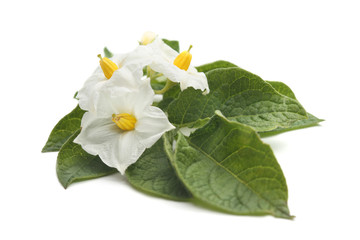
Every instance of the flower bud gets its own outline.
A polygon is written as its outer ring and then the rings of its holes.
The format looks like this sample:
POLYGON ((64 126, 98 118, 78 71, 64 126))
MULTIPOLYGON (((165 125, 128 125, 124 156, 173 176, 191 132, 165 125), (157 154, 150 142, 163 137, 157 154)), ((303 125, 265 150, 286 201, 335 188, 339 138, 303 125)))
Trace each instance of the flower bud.
POLYGON ((141 45, 146 45, 152 42, 153 42, 156 37, 156 34, 152 32, 149 31, 144 33, 140 42, 141 45))
POLYGON ((192 45, 190 45, 189 49, 186 51, 181 52, 175 59, 173 63, 174 65, 183 70, 187 71, 190 65, 190 64, 192 57, 191 53, 189 52, 192 47, 192 45))
POLYGON ((113 62, 108 58, 106 57, 102 58, 101 54, 100 54, 97 56, 101 59, 100 60, 99 62, 102 69, 106 78, 109 79, 110 79, 114 72, 120 68, 113 62))

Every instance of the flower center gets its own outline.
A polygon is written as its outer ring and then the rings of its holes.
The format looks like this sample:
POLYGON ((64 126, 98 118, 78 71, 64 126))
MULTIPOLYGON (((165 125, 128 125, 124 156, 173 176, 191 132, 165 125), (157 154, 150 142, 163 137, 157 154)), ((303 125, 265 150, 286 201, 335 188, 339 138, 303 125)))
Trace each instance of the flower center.
POLYGON ((176 66, 183 70, 187 71, 190 65, 190 64, 192 57, 191 53, 189 52, 192 47, 192 45, 190 45, 189 49, 186 51, 181 52, 175 59, 173 63, 176 66))
POLYGON ((125 131, 129 131, 134 129, 136 124, 137 120, 133 115, 126 113, 123 113, 119 114, 113 114, 112 117, 112 121, 121 129, 125 131))
POLYGON ((97 56, 101 59, 100 60, 99 62, 102 69, 106 78, 109 79, 110 79, 114 72, 120 68, 113 62, 108 58, 106 57, 102 58, 101 54, 100 54, 97 56))

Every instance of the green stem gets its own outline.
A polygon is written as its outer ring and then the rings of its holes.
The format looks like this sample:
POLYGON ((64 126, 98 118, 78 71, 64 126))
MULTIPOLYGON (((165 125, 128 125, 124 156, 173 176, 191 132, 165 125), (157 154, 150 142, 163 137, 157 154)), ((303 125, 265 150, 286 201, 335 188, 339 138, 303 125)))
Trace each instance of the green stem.
POLYGON ((163 89, 159 90, 154 90, 155 94, 162 94, 164 93, 168 90, 173 86, 177 84, 176 83, 171 81, 168 79, 163 89))
POLYGON ((190 52, 190 51, 193 46, 191 45, 190 45, 188 50, 186 51, 190 52))
POLYGON ((147 66, 147 77, 150 77, 151 71, 151 70, 150 66, 147 66))

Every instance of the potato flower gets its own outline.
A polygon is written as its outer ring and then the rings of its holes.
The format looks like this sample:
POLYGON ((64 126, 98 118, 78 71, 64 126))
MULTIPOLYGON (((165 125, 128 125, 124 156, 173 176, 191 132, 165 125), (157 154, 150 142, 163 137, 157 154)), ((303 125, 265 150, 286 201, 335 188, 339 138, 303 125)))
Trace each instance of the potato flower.
POLYGON ((172 83, 180 83, 181 90, 191 87, 202 90, 205 93, 209 93, 209 89, 207 79, 204 73, 198 71, 191 64, 192 55, 190 54, 190 50, 192 47, 191 45, 188 50, 181 53, 180 54, 163 42, 160 38, 156 38, 153 42, 145 46, 146 47, 151 49, 152 59, 151 63, 149 63, 149 67, 153 70, 157 72, 161 73, 171 81, 168 85, 172 83))
POLYGON ((97 96, 95 100, 95 112, 86 112, 82 118, 81 131, 74 142, 80 144, 85 151, 93 155, 98 155, 104 163, 111 167, 117 168, 123 175, 128 166, 136 162, 145 150, 150 147, 166 132, 174 128, 168 120, 164 112, 160 109, 150 105, 153 103, 154 93, 149 83, 149 79, 138 81, 135 76, 118 74, 120 83, 106 84, 97 90, 97 96))

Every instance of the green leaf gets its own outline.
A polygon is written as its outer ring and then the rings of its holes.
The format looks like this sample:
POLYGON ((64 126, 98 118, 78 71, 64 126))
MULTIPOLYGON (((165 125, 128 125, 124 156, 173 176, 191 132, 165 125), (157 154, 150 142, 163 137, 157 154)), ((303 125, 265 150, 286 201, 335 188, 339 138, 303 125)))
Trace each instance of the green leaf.
POLYGON ((179 52, 179 42, 175 40, 172 40, 162 39, 165 44, 166 44, 176 51, 179 52))
POLYGON ((113 57, 113 53, 110 51, 109 50, 107 47, 103 47, 105 48, 103 49, 105 57, 109 58, 113 57))
MULTIPOLYGON (((308 117, 309 118, 305 119, 298 120, 294 122, 289 126, 285 128, 280 127, 271 131, 265 132, 260 132, 261 137, 273 136, 274 135, 285 132, 309 127, 318 125, 321 122, 325 120, 321 119, 320 119, 309 113, 307 113, 308 117)), ((281 94, 282 94, 296 100, 295 94, 293 92, 287 85, 281 82, 273 81, 266 81, 271 84, 273 88, 281 94)))
POLYGON ((67 141, 70 136, 80 128, 81 124, 82 115, 86 112, 83 110, 78 106, 77 105, 75 109, 60 120, 53 129, 45 145, 42 150, 42 152, 54 152, 59 151, 63 144, 67 141))
POLYGON ((196 68, 198 72, 203 72, 205 73, 211 70, 218 69, 218 68, 222 68, 237 67, 236 65, 227 61, 221 60, 219 60, 214 62, 205 64, 200 66, 194 67, 196 68))
POLYGON ((60 150, 58 155, 56 169, 58 178, 63 187, 66 189, 71 183, 100 177, 115 173, 118 171, 114 168, 111 168, 104 164, 98 156, 94 156, 84 151, 80 145, 73 143, 73 141, 80 132, 80 128, 67 140, 60 150))
POLYGON ((296 100, 295 94, 294 93, 285 83, 277 81, 265 81, 268 83, 278 92, 283 95, 287 96, 288 97, 296 100))
POLYGON ((170 103, 176 99, 181 91, 179 84, 172 86, 168 91, 167 91, 163 94, 163 98, 161 102, 160 101, 158 107, 162 109, 163 111, 167 111, 167 109, 170 103))
POLYGON ((158 196, 175 200, 184 200, 190 198, 191 196, 177 176, 169 161, 168 157, 164 149, 164 141, 161 137, 151 148, 147 149, 139 159, 126 170, 126 175, 129 182, 136 188, 151 194, 158 196))
POLYGON ((195 198, 200 200, 217 208, 234 214, 247 215, 272 215, 276 217, 291 219, 287 204, 288 194, 286 181, 279 165, 269 145, 263 143, 256 132, 251 127, 235 122, 229 121, 220 115, 215 115, 208 124, 194 132, 188 139, 180 134, 177 140, 175 155, 171 160, 179 177, 195 198))
POLYGON ((257 131, 268 131, 276 129, 280 127, 284 128, 289 126, 294 122, 301 119, 306 119, 307 115, 305 110, 298 101, 290 98, 279 93, 269 84, 256 75, 239 68, 222 68, 209 71, 206 73, 210 91, 208 95, 203 95, 201 91, 189 88, 180 93, 177 99, 171 102, 167 109, 168 115, 170 122, 178 127, 194 127, 212 117, 215 110, 220 110, 228 119, 237 121, 252 127, 257 131))

